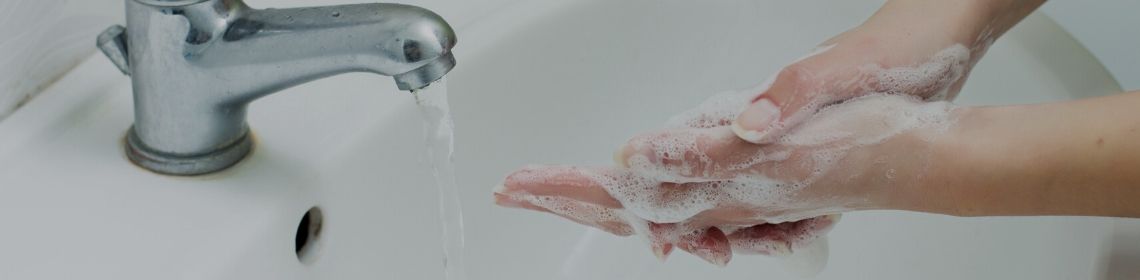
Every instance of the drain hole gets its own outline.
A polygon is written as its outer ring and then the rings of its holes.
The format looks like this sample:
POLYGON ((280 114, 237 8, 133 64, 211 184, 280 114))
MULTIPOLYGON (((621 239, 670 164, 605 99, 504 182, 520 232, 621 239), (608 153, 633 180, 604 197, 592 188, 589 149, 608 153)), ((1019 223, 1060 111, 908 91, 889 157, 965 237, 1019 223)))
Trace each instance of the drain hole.
POLYGON ((303 262, 307 262, 312 259, 317 247, 323 225, 323 215, 321 209, 317 207, 312 207, 303 216, 297 228, 295 239, 295 251, 299 260, 303 262))

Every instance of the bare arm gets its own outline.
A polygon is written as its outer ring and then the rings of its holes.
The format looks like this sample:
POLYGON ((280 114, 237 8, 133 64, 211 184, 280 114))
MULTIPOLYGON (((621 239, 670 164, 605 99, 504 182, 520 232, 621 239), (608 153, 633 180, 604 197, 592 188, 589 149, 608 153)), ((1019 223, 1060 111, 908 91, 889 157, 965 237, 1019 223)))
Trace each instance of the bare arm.
POLYGON ((1119 104, 1140 100, 1136 92, 1123 97, 1036 106, 954 109, 946 103, 921 102, 954 99, 973 66, 984 54, 990 44, 1040 5, 1045 0, 890 0, 866 22, 826 41, 811 55, 785 67, 764 84, 743 96, 727 97, 706 104, 738 104, 746 108, 739 115, 725 116, 715 108, 704 114, 699 106, 684 125, 638 135, 617 154, 617 167, 531 166, 512 173, 494 195, 499 205, 546 212, 619 235, 646 234, 654 252, 661 258, 677 247, 718 265, 728 263, 733 252, 779 255, 789 253, 824 236, 841 212, 870 209, 894 209, 962 215, 1046 215, 1050 214, 1140 216, 1133 202, 1140 198, 1136 190, 1139 147, 1123 139, 1136 138, 1136 123, 1112 118, 1112 113, 1129 113, 1129 107, 1119 104), (955 119, 949 132, 934 126, 914 126, 906 116, 920 115, 930 119, 955 119))
POLYGON ((759 144, 770 143, 826 104, 830 104, 876 92, 884 92, 917 96, 930 100, 949 100, 954 98, 966 80, 971 68, 979 61, 994 41, 1044 2, 1044 0, 969 0, 955 1, 933 0, 890 0, 862 24, 821 43, 822 48, 810 56, 786 66, 774 77, 769 85, 760 87, 751 105, 734 123, 737 134, 747 141, 759 144), (921 65, 929 71, 911 76, 903 81, 883 77, 878 70, 900 67, 916 67, 921 65))
POLYGON ((905 189, 885 207, 966 216, 1019 215, 1074 215, 1140 217, 1140 90, 1113 96, 1049 104, 967 109, 955 130, 948 137, 935 142, 937 162, 945 163, 931 172, 927 185, 905 189))

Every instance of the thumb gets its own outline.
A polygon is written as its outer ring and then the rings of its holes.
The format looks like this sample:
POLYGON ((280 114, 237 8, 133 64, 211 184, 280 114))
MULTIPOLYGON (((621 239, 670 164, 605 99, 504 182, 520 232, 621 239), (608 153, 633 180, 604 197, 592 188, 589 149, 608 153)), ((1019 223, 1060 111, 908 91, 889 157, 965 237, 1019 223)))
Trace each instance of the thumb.
POLYGON ((767 88, 762 90, 751 102, 752 102, 737 118, 733 123, 732 128, 736 135, 746 141, 757 144, 764 144, 774 142, 788 130, 811 115, 823 105, 829 104, 840 99, 824 90, 824 84, 816 74, 799 65, 793 64, 781 70, 767 88))

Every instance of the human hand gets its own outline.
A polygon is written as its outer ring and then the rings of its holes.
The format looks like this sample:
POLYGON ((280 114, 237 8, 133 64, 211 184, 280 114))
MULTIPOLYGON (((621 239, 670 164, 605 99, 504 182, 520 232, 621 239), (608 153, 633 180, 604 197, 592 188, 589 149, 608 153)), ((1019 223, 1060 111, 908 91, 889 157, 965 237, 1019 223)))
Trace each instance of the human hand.
POLYGON ((915 180, 925 172, 930 140, 953 123, 948 103, 924 103, 910 96, 880 95, 863 97, 826 108, 774 143, 761 145, 746 142, 735 136, 727 126, 750 97, 746 92, 716 96, 699 107, 670 121, 670 128, 634 137, 617 155, 618 167, 532 166, 512 173, 495 193, 496 203, 505 206, 548 212, 619 235, 643 234, 647 237, 655 254, 663 259, 675 246, 715 264, 725 265, 734 253, 785 255, 810 244, 825 234, 838 219, 838 212, 889 207, 892 191, 915 180))
POLYGON ((759 89, 750 106, 735 121, 734 130, 741 138, 754 143, 769 143, 813 114, 828 105, 868 94, 883 93, 912 95, 929 101, 952 100, 963 86, 971 69, 997 37, 1036 7, 1042 1, 1024 0, 984 1, 947 1, 893 0, 884 5, 876 14, 862 24, 824 42, 808 56, 800 59, 783 68, 759 89))
POLYGON ((717 264, 726 264, 734 253, 787 254, 818 239, 836 222, 839 212, 864 209, 897 208, 916 199, 907 188, 932 170, 932 140, 956 121, 949 104, 920 102, 952 99, 961 88, 969 72, 995 38, 1041 4, 1042 0, 953 1, 891 0, 864 24, 829 40, 809 56, 791 63, 758 89, 718 98, 673 122, 673 128, 636 137, 617 156, 620 167, 533 166, 513 173, 495 195, 499 205, 549 212, 620 235, 647 234, 655 253, 662 258, 675 246, 717 264))

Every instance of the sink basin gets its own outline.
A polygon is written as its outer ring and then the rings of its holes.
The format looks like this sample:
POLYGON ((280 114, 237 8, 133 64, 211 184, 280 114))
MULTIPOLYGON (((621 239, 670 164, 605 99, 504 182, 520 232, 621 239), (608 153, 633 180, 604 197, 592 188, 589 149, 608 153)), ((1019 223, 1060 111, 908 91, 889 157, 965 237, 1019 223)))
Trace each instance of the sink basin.
MULTIPOLYGON (((129 164, 122 152, 123 135, 132 122, 130 82, 102 57, 92 57, 0 125, 0 248, 0 279, 441 279, 442 273, 437 198, 420 133, 421 122, 410 94, 396 91, 390 78, 352 73, 298 86, 253 103, 248 118, 257 141, 252 156, 224 173, 189 178, 158 175, 129 164), (302 217, 318 206, 321 218, 310 217, 298 233, 302 217)), ((826 38, 860 22, 877 8, 879 1, 590 1, 521 1, 459 28, 458 67, 447 77, 456 125, 456 168, 466 222, 468 279, 780 279, 798 276, 793 262, 757 256, 737 256, 727 268, 714 267, 686 254, 676 254, 662 264, 635 238, 612 237, 551 216, 492 206, 491 190, 507 172, 528 163, 609 164, 612 150, 637 131, 658 128, 668 116, 693 106, 713 93, 752 86, 826 38)), ((1104 276, 1113 257, 1111 237, 1134 221, 1105 218, 1051 217, 1023 218, 963 218, 876 210, 848 214, 830 235, 830 262, 819 279, 1084 279, 1104 276)), ((1120 88, 1092 56, 1048 18, 1034 14, 995 45, 974 72, 959 102, 973 105, 1042 102, 1108 94, 1120 88)))

